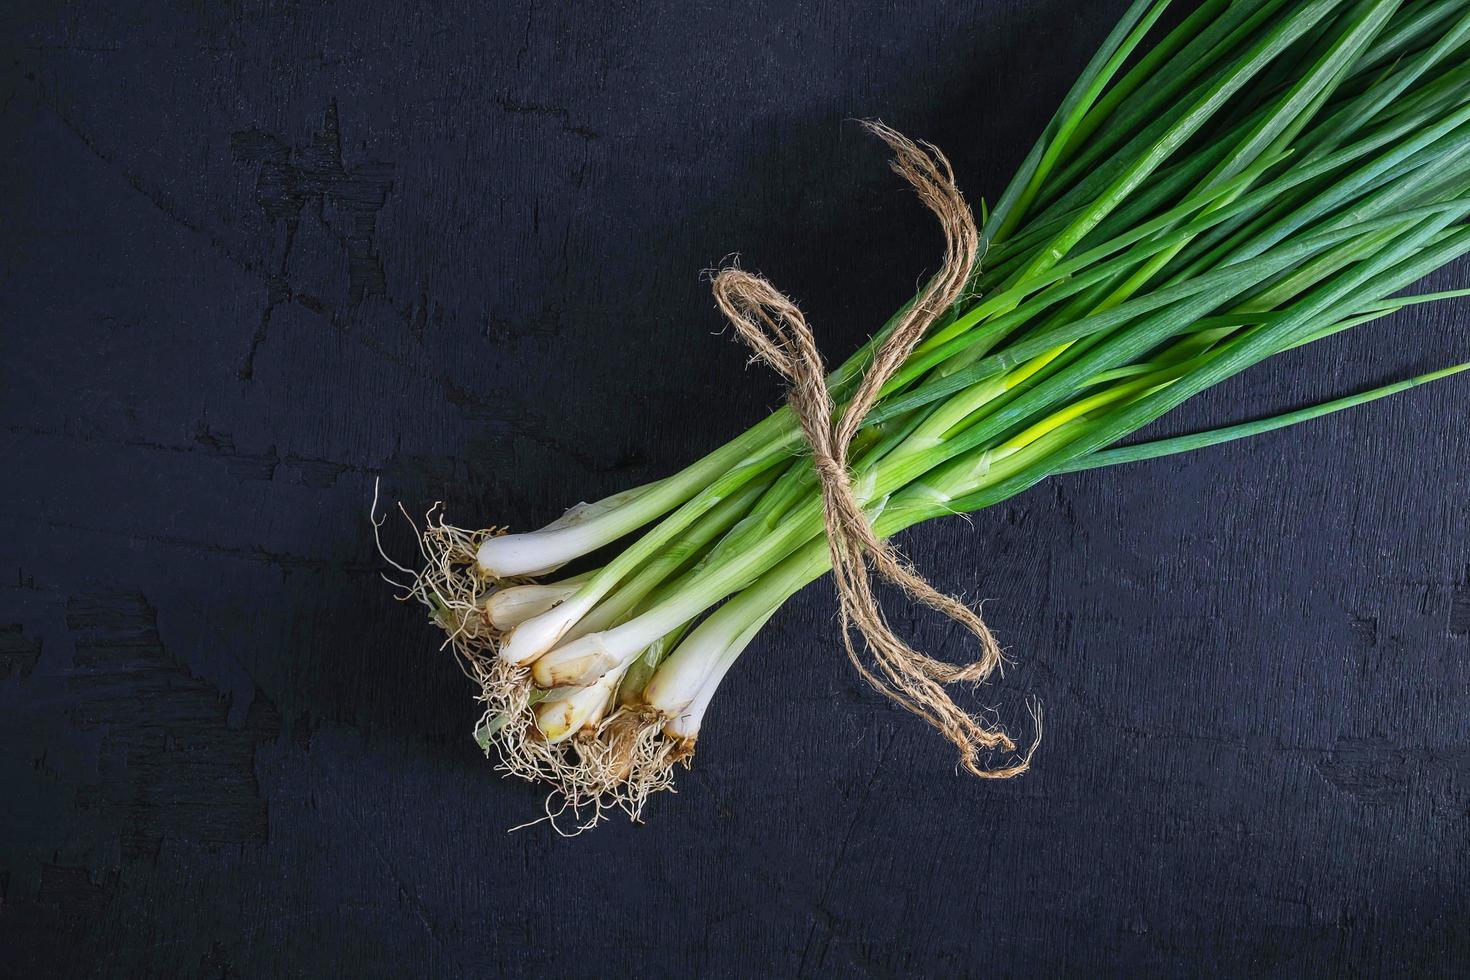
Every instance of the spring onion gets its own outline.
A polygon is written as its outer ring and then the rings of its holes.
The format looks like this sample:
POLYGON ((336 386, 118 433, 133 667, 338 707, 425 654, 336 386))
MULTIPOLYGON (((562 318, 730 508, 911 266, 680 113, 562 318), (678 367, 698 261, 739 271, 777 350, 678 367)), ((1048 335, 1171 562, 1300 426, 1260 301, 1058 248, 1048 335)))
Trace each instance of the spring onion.
MULTIPOLYGON (((845 460, 855 501, 880 540, 921 521, 983 509, 1020 493, 1051 475, 1175 454, 1304 422, 1466 370, 1464 363, 1280 416, 1142 444, 1118 445, 1189 398, 1275 355, 1369 323, 1414 303, 1455 301, 1466 290, 1404 295, 1417 282, 1470 250, 1470 0, 1208 0, 1170 31, 1158 27, 1168 0, 1136 0, 1083 72, 983 224, 981 254, 967 269, 962 297, 933 320, 857 422, 845 460)), ((832 569, 822 487, 799 415, 788 405, 673 476, 575 509, 542 530, 515 534, 454 528, 435 508, 421 534, 423 569, 400 568, 405 596, 424 602, 479 688, 484 710, 476 735, 509 774, 548 783, 583 828, 617 805, 636 819, 650 793, 670 786, 675 762, 688 762, 712 698, 740 655, 792 594, 832 569)), ((884 342, 924 293, 825 379, 838 414, 845 411, 884 342)), ((984 745, 1003 757, 987 774, 1012 775, 1024 768, 1023 750, 1002 735, 984 745)))

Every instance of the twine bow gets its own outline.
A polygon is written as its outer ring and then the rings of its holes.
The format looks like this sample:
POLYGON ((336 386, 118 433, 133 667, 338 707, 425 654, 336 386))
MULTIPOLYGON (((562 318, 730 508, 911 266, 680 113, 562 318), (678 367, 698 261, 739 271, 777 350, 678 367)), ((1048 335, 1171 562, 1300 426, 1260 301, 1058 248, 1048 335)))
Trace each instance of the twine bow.
POLYGON ((959 748, 960 763, 969 773, 988 778, 1009 778, 1027 770, 1035 744, 1016 765, 988 769, 981 762, 981 751, 1015 752, 1016 745, 1002 729, 960 708, 943 685, 984 680, 1002 664, 1001 648, 979 614, 964 603, 935 589, 873 530, 854 491, 848 469, 850 445, 886 383, 902 365, 929 328, 961 296, 979 254, 980 236, 970 209, 957 187, 947 158, 932 144, 914 142, 879 121, 863 125, 887 144, 894 154, 890 167, 910 183, 941 224, 945 238, 945 262, 878 349, 855 392, 839 417, 826 383, 824 362, 800 308, 763 278, 735 267, 722 269, 713 280, 715 302, 757 356, 789 381, 788 399, 810 446, 821 489, 825 524, 840 607, 841 633, 849 658, 862 677, 881 693, 934 726, 959 748), (968 629, 978 639, 982 654, 972 663, 962 666, 940 661, 910 647, 890 628, 874 594, 868 564, 914 601, 934 609, 968 629), (871 662, 854 645, 851 634, 854 625, 864 638, 871 662))

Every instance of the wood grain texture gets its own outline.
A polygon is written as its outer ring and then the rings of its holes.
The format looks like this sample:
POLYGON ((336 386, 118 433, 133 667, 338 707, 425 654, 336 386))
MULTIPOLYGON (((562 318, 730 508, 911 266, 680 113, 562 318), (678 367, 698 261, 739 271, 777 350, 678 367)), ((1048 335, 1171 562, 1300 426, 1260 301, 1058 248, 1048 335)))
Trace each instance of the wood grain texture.
MULTIPOLYGON (((938 234, 851 119, 873 115, 946 148, 970 197, 994 196, 1123 4, 1030 0, 948 3, 318 3, 123 5, 6 4, 0 114, 7 163, 0 223, 0 973, 19 977, 514 976, 833 976, 1462 974, 1470 954, 1470 475, 1465 383, 1452 381, 1292 430, 1182 458, 1056 479, 989 513, 915 529, 901 544, 938 587, 980 597, 1017 663, 982 699, 1016 721, 1029 694, 1045 702, 1049 735, 1032 774, 1001 786, 959 777, 943 741, 863 688, 836 644, 830 584, 811 586, 769 625, 713 706, 695 767, 638 827, 617 822, 570 843, 541 827, 506 835, 541 806, 537 790, 499 780, 471 742, 471 693, 418 611, 389 602, 365 519, 374 481, 416 510, 442 497, 458 522, 537 526, 570 504, 664 475, 737 433, 780 400, 779 383, 719 331, 700 271, 734 250, 800 301, 833 359, 849 353, 910 293, 938 252, 938 234)), ((1188 404, 1167 429, 1251 417, 1446 363, 1470 350, 1469 306, 1421 308, 1275 360, 1188 404)), ((925 616, 908 624, 919 644, 958 656, 960 638, 925 616)), ((1463 285, 1464 263, 1434 281, 1463 285)))

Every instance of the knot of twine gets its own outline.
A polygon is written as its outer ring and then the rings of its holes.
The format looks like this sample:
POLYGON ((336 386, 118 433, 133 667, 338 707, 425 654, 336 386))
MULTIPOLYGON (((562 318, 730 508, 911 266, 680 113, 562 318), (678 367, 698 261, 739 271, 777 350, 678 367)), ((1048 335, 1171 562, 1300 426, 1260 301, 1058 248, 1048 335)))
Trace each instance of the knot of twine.
POLYGON ((873 530, 854 491, 849 472, 849 448, 885 384, 903 364, 930 326, 962 296, 980 251, 980 236, 970 209, 956 185, 949 162, 937 146, 913 141, 880 122, 866 120, 862 125, 885 142, 894 154, 891 169, 910 183, 941 224, 945 238, 944 263, 873 355, 872 361, 840 417, 825 380, 826 368, 801 309, 764 278, 730 266, 716 274, 712 288, 717 305, 756 355, 789 381, 788 399, 810 447, 821 490, 827 538, 839 600, 842 638, 849 658, 862 677, 881 693, 934 726, 959 749, 961 766, 978 777, 1008 778, 1026 771, 1036 743, 1020 762, 1003 768, 986 768, 981 752, 1015 752, 1016 745, 1000 727, 959 707, 943 685, 984 680, 1002 664, 1002 651, 980 615, 963 602, 934 588, 873 530), (910 647, 888 625, 872 586, 868 566, 914 601, 937 611, 968 629, 980 643, 980 658, 962 666, 938 660, 910 647), (853 626, 864 636, 870 660, 852 643, 853 626))

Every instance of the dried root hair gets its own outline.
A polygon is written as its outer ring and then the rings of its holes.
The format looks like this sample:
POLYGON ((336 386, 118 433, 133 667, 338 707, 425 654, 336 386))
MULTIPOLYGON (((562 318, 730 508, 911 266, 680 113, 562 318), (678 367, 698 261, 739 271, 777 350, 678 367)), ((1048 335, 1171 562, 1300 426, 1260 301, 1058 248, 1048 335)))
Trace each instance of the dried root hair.
POLYGON ((417 536, 422 566, 415 571, 388 556, 382 546, 375 489, 372 520, 379 553, 398 575, 383 577, 399 591, 399 601, 418 601, 430 609, 431 620, 446 633, 443 645, 452 649, 463 672, 477 685, 483 710, 473 734, 488 758, 493 754, 502 773, 551 787, 545 802, 545 816, 522 827, 548 820, 557 832, 570 837, 596 825, 610 813, 620 810, 638 823, 649 796, 662 790, 673 791, 674 766, 681 762, 689 766, 694 740, 667 736, 662 730, 668 719, 645 706, 621 706, 595 726, 557 744, 548 743, 536 726, 534 710, 544 693, 532 683, 529 668, 507 663, 498 656, 503 633, 492 625, 483 603, 500 588, 532 582, 532 577, 499 580, 481 574, 475 559, 481 542, 506 531, 503 527, 472 531, 445 522, 442 504, 436 503, 425 515, 422 528, 400 507, 417 536))

